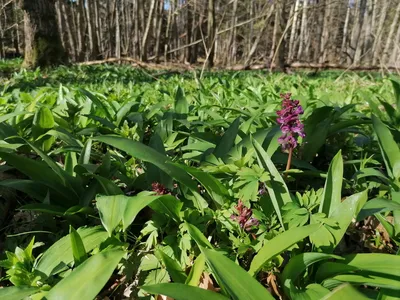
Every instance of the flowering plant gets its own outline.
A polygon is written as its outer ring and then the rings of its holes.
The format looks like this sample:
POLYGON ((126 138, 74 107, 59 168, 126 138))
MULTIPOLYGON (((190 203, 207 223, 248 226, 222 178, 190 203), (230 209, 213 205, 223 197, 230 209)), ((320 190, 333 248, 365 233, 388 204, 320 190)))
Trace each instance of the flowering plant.
POLYGON ((277 121, 279 125, 282 132, 282 136, 277 141, 282 145, 282 149, 289 152, 289 158, 288 160, 287 171, 290 167, 290 165, 293 149, 297 147, 298 143, 298 138, 300 137, 305 138, 304 125, 300 122, 299 116, 304 113, 303 107, 299 104, 299 100, 292 100, 290 92, 285 94, 281 94, 282 102, 282 109, 277 112, 278 117, 277 121))
POLYGON ((259 221, 253 217, 252 209, 244 206, 242 201, 240 200, 239 199, 237 207, 236 205, 235 207, 238 213, 237 215, 231 215, 231 219, 236 221, 239 225, 242 228, 246 231, 250 231, 251 230, 253 226, 257 226, 259 223, 259 221))

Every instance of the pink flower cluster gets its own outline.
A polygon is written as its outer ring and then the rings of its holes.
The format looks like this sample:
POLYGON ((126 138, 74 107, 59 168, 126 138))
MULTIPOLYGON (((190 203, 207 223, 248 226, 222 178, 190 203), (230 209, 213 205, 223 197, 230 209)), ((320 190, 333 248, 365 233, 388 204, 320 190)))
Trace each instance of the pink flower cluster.
POLYGON ((277 121, 280 126, 282 132, 282 136, 277 140, 282 146, 282 150, 287 150, 296 148, 298 144, 297 140, 299 136, 303 138, 305 137, 304 126, 299 119, 299 115, 304 113, 303 109, 298 100, 291 100, 291 93, 286 94, 281 94, 282 102, 282 109, 277 112, 278 117, 277 121))
POLYGON ((251 230, 253 226, 257 226, 259 223, 259 221, 253 217, 252 218, 252 214, 253 214, 251 209, 244 206, 242 201, 240 199, 237 206, 235 206, 236 210, 238 211, 238 215, 231 215, 231 219, 236 221, 240 226, 242 228, 246 231, 250 231, 251 230))

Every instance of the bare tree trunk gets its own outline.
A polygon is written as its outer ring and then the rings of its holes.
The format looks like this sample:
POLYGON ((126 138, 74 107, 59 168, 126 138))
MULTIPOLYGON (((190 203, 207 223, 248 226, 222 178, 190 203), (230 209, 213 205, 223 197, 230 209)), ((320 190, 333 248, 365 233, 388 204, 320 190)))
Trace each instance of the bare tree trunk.
POLYGON ((143 35, 142 42, 142 59, 143 61, 147 61, 147 53, 148 35, 150 30, 152 18, 153 18, 153 14, 155 6, 155 0, 151 0, 148 18, 147 20, 147 24, 143 35))
POLYGON ((234 0, 233 2, 233 6, 231 20, 231 27, 232 27, 230 31, 228 45, 228 51, 226 57, 227 58, 226 62, 229 66, 235 61, 236 53, 236 26, 235 28, 237 21, 237 12, 238 0, 234 0))
POLYGON ((67 57, 64 49, 62 45, 61 38, 58 31, 56 16, 55 2, 47 0, 38 0, 34 1, 26 0, 22 0, 22 9, 24 10, 25 28, 25 56, 23 66, 34 68, 38 66, 48 66, 61 64, 67 62, 67 57))
POLYGON ((252 57, 254 54, 261 39, 264 34, 266 28, 267 28, 269 20, 272 15, 273 14, 275 5, 273 3, 272 6, 270 8, 269 13, 265 18, 259 33, 250 50, 244 64, 246 65, 244 66, 248 66, 250 62, 252 57))
POLYGON ((373 55, 373 59, 372 64, 374 65, 377 63, 378 59, 381 54, 380 48, 380 44, 384 44, 381 42, 381 38, 388 9, 389 5, 389 1, 382 1, 382 7, 377 30, 375 32, 375 38, 374 43, 372 49, 373 55))
POLYGON ((383 53, 383 56, 382 61, 384 64, 388 63, 389 53, 390 47, 392 43, 395 31, 398 27, 399 26, 398 22, 400 14, 400 2, 399 0, 395 13, 387 38, 385 46, 383 53))
POLYGON ((115 0, 114 2, 115 14, 115 25, 116 23, 115 30, 115 54, 116 58, 120 58, 121 56, 121 41, 120 22, 120 11, 119 6, 120 8, 120 2, 119 0, 115 0))
POLYGON ((155 51, 156 62, 158 62, 159 54, 161 39, 162 28, 163 20, 164 4, 164 0, 160 0, 160 3, 157 16, 158 21, 157 22, 156 38, 155 51))
POLYGON ((215 32, 216 28, 215 19, 215 4, 214 0, 208 0, 208 12, 207 33, 207 46, 208 56, 207 65, 210 69, 214 66, 215 44, 215 32))
POLYGON ((300 0, 296 0, 294 10, 292 22, 291 32, 290 36, 289 45, 289 52, 288 57, 289 61, 292 61, 294 53, 294 45, 296 34, 297 26, 298 12, 299 8, 300 0))

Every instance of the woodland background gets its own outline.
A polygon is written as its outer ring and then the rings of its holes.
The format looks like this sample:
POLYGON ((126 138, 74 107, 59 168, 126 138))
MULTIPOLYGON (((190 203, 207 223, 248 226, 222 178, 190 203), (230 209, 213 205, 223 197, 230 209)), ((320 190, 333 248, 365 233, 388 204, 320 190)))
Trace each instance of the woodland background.
POLYGON ((206 62, 209 67, 216 66, 223 68, 238 66, 245 68, 255 64, 280 66, 291 65, 372 68, 400 68, 400 0, 213 0, 34 0, 17 1, 9 0, 0 0, 0 58, 23 55, 25 47, 32 37, 26 27, 36 25, 28 19, 33 17, 23 10, 23 5, 37 6, 36 14, 49 14, 40 16, 56 22, 55 29, 60 35, 62 45, 70 62, 82 62, 126 58, 143 62, 167 63, 174 62, 190 64, 206 62))

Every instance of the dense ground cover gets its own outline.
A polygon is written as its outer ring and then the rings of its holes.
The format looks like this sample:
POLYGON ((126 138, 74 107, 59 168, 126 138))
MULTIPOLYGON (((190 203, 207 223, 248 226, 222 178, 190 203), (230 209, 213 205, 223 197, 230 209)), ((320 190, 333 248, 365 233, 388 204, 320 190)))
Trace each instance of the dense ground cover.
POLYGON ((298 75, 270 74, 263 72, 210 73, 205 75, 152 73, 121 66, 64 67, 48 71, 18 71, 3 78, 0 93, 0 170, 2 206, 2 251, 7 251, 1 263, 4 289, 0 290, 1 299, 20 299, 30 295, 34 299, 90 299, 107 297, 145 299, 161 294, 177 299, 337 299, 347 297, 358 299, 397 299, 400 289, 400 258, 398 250, 400 239, 400 114, 397 108, 400 103, 400 85, 397 79, 368 74, 304 73, 298 75), (277 111, 282 108, 281 93, 291 93, 304 109, 301 119, 306 135, 294 150, 290 168, 286 167, 289 154, 280 147, 278 140, 282 133, 277 122, 277 111))

